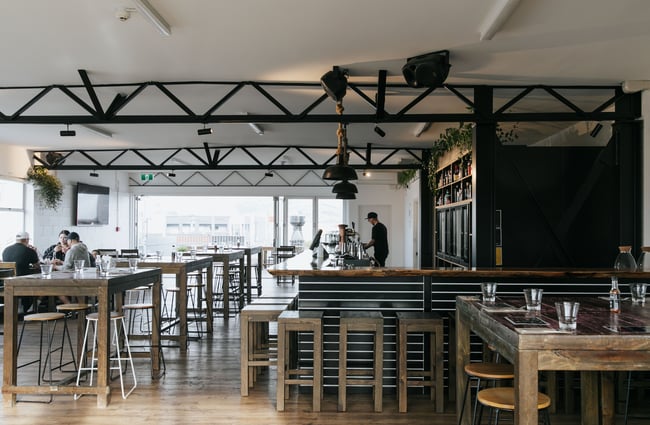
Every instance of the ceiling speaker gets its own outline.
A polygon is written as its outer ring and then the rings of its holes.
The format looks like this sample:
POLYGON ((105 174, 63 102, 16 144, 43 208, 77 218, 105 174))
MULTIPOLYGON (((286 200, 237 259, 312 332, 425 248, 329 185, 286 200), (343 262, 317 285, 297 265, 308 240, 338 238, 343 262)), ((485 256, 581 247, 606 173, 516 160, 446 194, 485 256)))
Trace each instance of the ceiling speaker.
POLYGON ((406 82, 409 86, 414 88, 427 87, 433 87, 440 86, 446 79, 448 75, 450 67, 449 60, 449 51, 446 50, 413 57, 408 59, 406 63, 402 68, 402 72, 406 82))

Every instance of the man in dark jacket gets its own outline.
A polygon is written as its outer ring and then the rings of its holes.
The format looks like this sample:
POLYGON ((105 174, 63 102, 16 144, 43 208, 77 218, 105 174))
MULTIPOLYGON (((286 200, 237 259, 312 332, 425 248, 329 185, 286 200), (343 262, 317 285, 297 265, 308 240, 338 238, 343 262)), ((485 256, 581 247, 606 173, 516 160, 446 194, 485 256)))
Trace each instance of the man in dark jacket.
POLYGON ((371 239, 368 243, 364 244, 364 248, 374 247, 374 257, 380 267, 384 267, 386 259, 389 253, 387 234, 387 229, 385 225, 378 221, 378 215, 374 212, 368 212, 367 219, 372 225, 371 239))
MULTIPOLYGON (((2 254, 3 262, 16 262, 16 275, 19 276, 30 274, 37 272, 39 267, 39 257, 35 249, 29 245, 30 235, 26 232, 19 232, 16 236, 16 243, 5 248, 2 254)), ((33 297, 21 297, 21 303, 23 308, 23 312, 27 312, 33 303, 33 297)))

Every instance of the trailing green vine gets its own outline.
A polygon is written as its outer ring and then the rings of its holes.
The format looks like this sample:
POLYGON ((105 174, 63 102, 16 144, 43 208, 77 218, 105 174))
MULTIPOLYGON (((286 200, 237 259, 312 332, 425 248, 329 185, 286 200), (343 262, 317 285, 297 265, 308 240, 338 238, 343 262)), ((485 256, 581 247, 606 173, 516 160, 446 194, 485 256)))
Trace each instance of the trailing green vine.
POLYGON ((397 187, 407 189, 409 185, 417 176, 417 169, 405 169, 407 170, 402 170, 397 173, 397 187))
POLYGON ((63 195, 63 185, 59 179, 56 176, 49 174, 47 168, 38 165, 34 165, 27 170, 27 180, 33 184, 39 193, 39 200, 42 207, 49 209, 57 210, 63 195))

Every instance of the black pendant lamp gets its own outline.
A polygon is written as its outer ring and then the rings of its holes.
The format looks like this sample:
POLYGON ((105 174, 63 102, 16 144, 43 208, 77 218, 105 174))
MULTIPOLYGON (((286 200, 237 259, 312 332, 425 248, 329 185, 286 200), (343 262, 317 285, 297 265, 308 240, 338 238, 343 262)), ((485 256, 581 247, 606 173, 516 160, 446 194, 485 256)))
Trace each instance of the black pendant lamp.
POLYGON ((332 192, 336 194, 336 199, 356 199, 356 193, 358 193, 357 187, 353 184, 345 180, 338 183, 333 186, 332 192))
MULTIPOLYGON (((347 124, 340 123, 337 132, 338 142, 336 154, 337 164, 327 167, 323 174, 322 178, 325 180, 339 180, 346 181, 359 179, 354 168, 347 165, 349 155, 347 152, 347 124)), ((342 114, 343 108, 342 104, 339 100, 337 103, 337 113, 342 114)))

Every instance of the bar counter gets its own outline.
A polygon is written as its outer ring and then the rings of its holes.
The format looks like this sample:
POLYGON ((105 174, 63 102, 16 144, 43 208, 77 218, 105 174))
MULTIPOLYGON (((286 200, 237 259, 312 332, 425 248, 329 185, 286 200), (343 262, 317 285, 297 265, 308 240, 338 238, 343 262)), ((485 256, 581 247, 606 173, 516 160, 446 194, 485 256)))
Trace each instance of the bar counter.
MULTIPOLYGON (((338 351, 338 327, 340 311, 353 310, 380 311, 384 317, 384 389, 394 390, 396 386, 396 312, 411 311, 437 312, 444 319, 445 339, 445 385, 447 389, 446 399, 455 400, 456 394, 455 363, 455 325, 456 297, 480 295, 480 282, 493 281, 498 283, 497 297, 514 296, 523 298, 523 288, 535 286, 544 289, 544 297, 589 295, 599 297, 608 297, 612 276, 618 276, 622 297, 630 297, 627 283, 635 281, 650 282, 650 273, 640 272, 617 271, 612 268, 592 269, 479 268, 471 269, 450 268, 364 267, 330 267, 328 259, 319 263, 309 250, 267 269, 274 276, 298 276, 298 309, 303 310, 324 310, 325 337, 324 342, 324 389, 335 389, 337 385, 338 351)), ((421 340, 408 345, 418 356, 409 357, 409 367, 423 367, 426 354, 426 341, 421 340)), ((482 341, 473 334, 471 341, 471 360, 481 360, 482 341)), ((371 359, 371 352, 362 352, 366 348, 361 344, 359 357, 371 359)), ((302 355, 300 360, 309 363, 310 359, 302 355)))

